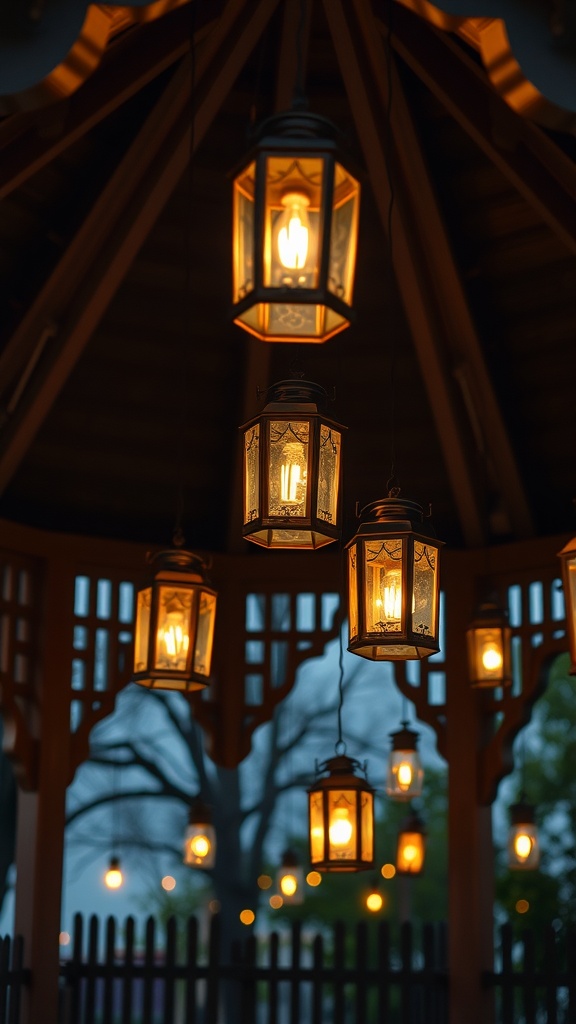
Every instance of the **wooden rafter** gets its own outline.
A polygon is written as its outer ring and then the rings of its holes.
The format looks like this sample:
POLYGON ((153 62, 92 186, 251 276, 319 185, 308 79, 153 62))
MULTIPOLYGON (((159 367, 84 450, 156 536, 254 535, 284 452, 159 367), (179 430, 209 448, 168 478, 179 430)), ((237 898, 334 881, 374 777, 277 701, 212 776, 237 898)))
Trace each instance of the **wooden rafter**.
MULTIPOLYGON (((3 353, 0 362, 0 379, 15 382, 34 353, 48 322, 56 326, 56 337, 40 361, 11 418, 5 423, 0 450, 0 493, 4 490, 122 280, 132 260, 186 167, 191 151, 190 117, 188 110, 190 95, 190 71, 186 63, 177 71, 72 242, 3 353)), ((278 0, 261 0, 246 13, 244 0, 231 0, 198 59, 194 131, 194 149, 199 145, 238 74, 273 13, 278 0)))

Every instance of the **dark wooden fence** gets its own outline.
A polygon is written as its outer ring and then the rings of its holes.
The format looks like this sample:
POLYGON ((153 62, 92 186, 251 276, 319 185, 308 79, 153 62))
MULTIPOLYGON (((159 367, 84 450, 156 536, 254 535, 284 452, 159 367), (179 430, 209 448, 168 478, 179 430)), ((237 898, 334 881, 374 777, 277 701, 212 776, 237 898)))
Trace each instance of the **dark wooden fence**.
MULTIPOLYGON (((119 928, 112 917, 103 924, 94 916, 87 924, 77 915, 70 957, 61 961, 61 1024, 224 1024, 321 1024, 448 1024, 448 986, 444 927, 403 925, 392 944, 388 922, 343 926, 314 935, 297 923, 281 934, 273 933, 264 940, 250 935, 231 963, 223 963, 219 954, 219 922, 217 917, 202 935, 195 917, 179 928, 173 920, 162 930, 150 918, 139 936, 131 917, 119 928)), ((529 932, 516 939, 508 924, 500 930, 495 970, 484 975, 484 985, 494 988, 497 1024, 576 1024, 576 933, 547 931, 536 937, 529 932)), ((29 979, 23 964, 21 939, 0 939, 0 1024, 19 1024, 20 992, 29 979)))

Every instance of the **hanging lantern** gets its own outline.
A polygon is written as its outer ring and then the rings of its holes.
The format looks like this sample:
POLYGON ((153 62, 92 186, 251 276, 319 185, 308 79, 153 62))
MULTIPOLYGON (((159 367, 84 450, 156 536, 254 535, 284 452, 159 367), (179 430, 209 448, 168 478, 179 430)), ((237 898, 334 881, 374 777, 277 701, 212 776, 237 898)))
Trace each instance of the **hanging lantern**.
POLYGON ((114 890, 118 889, 123 885, 124 879, 120 864, 120 859, 116 856, 112 856, 110 859, 109 866, 105 874, 104 879, 105 884, 109 889, 114 890))
POLYGON ((374 791, 367 781, 354 773, 361 767, 359 763, 342 754, 328 760, 317 768, 319 772, 329 772, 328 776, 319 779, 309 792, 310 856, 312 867, 320 871, 351 872, 374 868, 374 810, 373 801, 374 791))
POLYGON ((511 685, 512 680, 511 667, 511 633, 507 613, 495 604, 488 603, 481 605, 477 615, 467 630, 467 638, 470 680, 473 687, 493 688, 511 685))
POLYGON ((419 734, 409 729, 407 722, 402 722, 403 728, 391 734, 392 748, 389 754, 386 787, 386 793, 392 800, 404 801, 421 796, 424 774, 420 758, 416 748, 419 734))
POLYGON ((566 619, 571 665, 570 674, 576 675, 576 536, 558 553, 561 560, 566 619))
POLYGON ((379 889, 378 880, 365 894, 364 901, 365 908, 372 913, 377 913, 383 909, 384 903, 384 899, 379 889))
POLYGON ((350 324, 357 241, 360 185, 343 163, 336 144, 337 129, 325 119, 303 111, 291 111, 270 118, 261 125, 256 145, 234 180, 233 231, 233 310, 235 323, 262 340, 286 342, 324 342, 350 324))
POLYGON ((277 382, 270 390, 271 401, 267 404, 262 414, 240 428, 243 432, 244 523, 243 536, 248 540, 267 548, 314 549, 338 540, 341 534, 341 447, 343 427, 320 412, 327 400, 326 391, 318 385, 299 380, 277 382))
POLYGON ((362 509, 357 533, 348 545, 349 621, 349 651, 372 660, 409 660, 427 657, 439 650, 439 551, 441 543, 424 530, 422 509, 417 503, 390 496, 374 502, 362 509))
POLYGON ((216 844, 215 830, 212 823, 212 815, 209 807, 199 798, 195 798, 192 802, 189 815, 189 822, 185 832, 183 854, 183 863, 187 866, 204 869, 209 869, 213 867, 215 862, 216 844))
POLYGON ((151 688, 193 691, 207 687, 210 674, 217 594, 206 582, 204 574, 205 564, 199 556, 179 547, 153 555, 151 561, 156 569, 152 582, 138 592, 135 636, 134 681, 151 688))
POLYGON ((510 807, 510 827, 507 846, 509 868, 515 870, 529 870, 537 868, 539 864, 540 855, 538 835, 538 830, 535 821, 534 806, 522 801, 510 807))
POLYGON ((295 905, 303 904, 303 870, 299 863, 298 858, 293 850, 286 850, 283 855, 281 865, 277 873, 277 887, 279 895, 281 896, 284 904, 295 905))
POLYGON ((426 833, 424 823, 419 814, 413 813, 403 821, 398 836, 396 862, 396 873, 403 875, 413 875, 422 873, 425 857, 425 841, 426 833))

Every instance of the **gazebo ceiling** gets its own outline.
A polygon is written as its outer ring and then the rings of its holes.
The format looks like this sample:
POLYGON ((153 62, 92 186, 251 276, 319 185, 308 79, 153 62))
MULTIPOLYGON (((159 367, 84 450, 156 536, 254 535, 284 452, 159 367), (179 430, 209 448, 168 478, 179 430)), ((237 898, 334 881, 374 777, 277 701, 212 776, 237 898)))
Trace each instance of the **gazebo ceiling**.
POLYGON ((390 471, 392 403, 395 407, 396 473, 404 496, 431 504, 437 533, 454 547, 565 532, 574 528, 576 217, 573 115, 554 106, 531 85, 535 123, 514 110, 474 41, 487 31, 483 21, 439 14, 431 20, 397 4, 318 2, 301 5, 230 0, 219 3, 175 4, 137 5, 89 9, 101 17, 101 52, 66 93, 64 68, 34 86, 21 83, 6 92, 0 135, 0 481, 2 516, 51 529, 160 543, 169 539, 182 487, 186 538, 195 548, 242 550, 237 426, 262 407, 255 391, 298 371, 336 392, 332 415, 349 427, 345 453, 346 534, 353 533, 356 506, 384 496, 390 471), (231 324, 231 171, 242 157, 253 122, 290 105, 299 49, 304 56, 309 109, 330 118, 345 132, 354 158, 364 169, 353 326, 323 345, 265 345, 231 324), (187 45, 193 31, 198 44, 193 62, 187 45), (394 186, 392 205, 387 178, 391 167, 394 186), (391 36, 385 27, 393 5, 391 36))

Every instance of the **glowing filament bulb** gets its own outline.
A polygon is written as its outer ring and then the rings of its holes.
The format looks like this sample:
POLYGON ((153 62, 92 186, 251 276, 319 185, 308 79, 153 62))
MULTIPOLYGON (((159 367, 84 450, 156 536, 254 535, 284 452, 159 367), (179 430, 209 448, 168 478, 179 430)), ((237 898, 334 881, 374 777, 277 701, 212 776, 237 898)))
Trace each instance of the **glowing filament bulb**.
POLYGON ((347 846, 351 839, 353 832, 353 826, 349 819, 348 810, 344 808, 335 808, 333 812, 332 819, 329 828, 329 838, 332 845, 343 847, 347 846))
POLYGON ((115 890, 121 887, 123 883, 123 875, 117 860, 113 859, 110 863, 110 865, 105 875, 104 879, 106 886, 110 889, 115 890))
POLYGON ((411 765, 406 761, 404 761, 399 764, 397 772, 397 779, 399 788, 405 793, 411 786, 413 779, 413 774, 411 765))
POLYGON ((415 861, 419 854, 418 848, 413 844, 409 843, 404 846, 402 851, 403 857, 406 863, 410 865, 415 861))
POLYGON ((514 849, 516 855, 520 861, 526 861, 532 850, 532 839, 525 833, 519 833, 514 840, 514 849))
POLYGON ((210 840, 204 834, 198 834, 191 839, 190 844, 190 850, 196 857, 203 858, 207 856, 211 848, 210 840))
POLYGON ((284 874, 280 880, 280 887, 283 894, 288 897, 293 896, 296 892, 298 885, 296 877, 292 874, 284 874))
POLYGON ((280 468, 280 499, 283 504, 299 504, 302 500, 302 491, 305 487, 306 481, 306 458, 304 445, 296 442, 289 442, 284 445, 284 460, 280 468))
POLYGON ((503 659, 501 651, 498 645, 493 641, 487 641, 483 647, 481 656, 483 668, 488 672, 496 672, 502 668, 503 663, 503 659))
POLYGON ((382 909, 383 902, 383 898, 378 892, 372 892, 367 895, 366 901, 366 905, 367 909, 373 912, 377 912, 382 909))
POLYGON ((288 269, 301 269, 305 266, 308 253, 309 241, 309 221, 307 211, 309 200, 305 195, 298 193, 288 193, 282 199, 282 205, 286 208, 280 218, 282 225, 278 234, 278 253, 281 264, 288 269))

